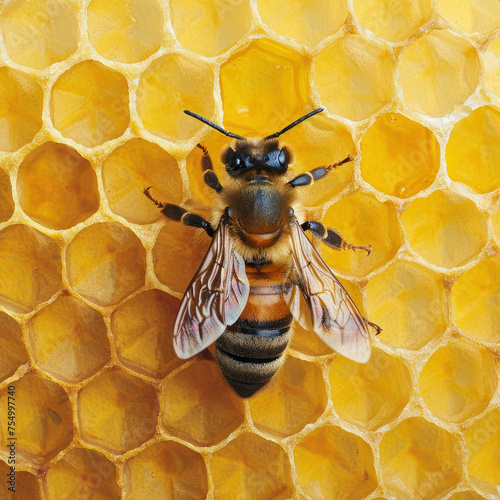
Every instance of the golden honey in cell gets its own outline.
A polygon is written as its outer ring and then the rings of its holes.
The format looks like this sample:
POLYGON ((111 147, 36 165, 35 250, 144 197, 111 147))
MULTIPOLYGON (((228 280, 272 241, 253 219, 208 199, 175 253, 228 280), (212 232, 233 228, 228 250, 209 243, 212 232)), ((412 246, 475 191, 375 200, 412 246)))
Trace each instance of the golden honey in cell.
POLYGON ((301 217, 300 191, 344 163, 351 161, 351 157, 326 167, 320 167, 294 177, 288 168, 292 160, 292 150, 280 144, 278 137, 304 120, 322 111, 318 109, 305 115, 278 132, 264 138, 247 138, 228 132, 209 121, 189 111, 185 112, 235 140, 221 152, 221 159, 231 180, 223 188, 215 172, 207 149, 200 144, 205 183, 218 193, 209 221, 176 205, 158 202, 146 188, 145 194, 162 209, 164 215, 185 225, 204 229, 213 240, 204 260, 188 287, 181 304, 174 327, 174 346, 177 354, 182 360, 194 356, 215 342, 218 363, 227 381, 240 396, 249 397, 265 385, 278 370, 290 338, 290 326, 293 319, 304 327, 315 332, 324 342, 340 354, 359 362, 367 362, 370 356, 369 324, 379 333, 381 328, 363 318, 352 300, 306 236, 307 231, 331 248, 372 250, 370 246, 355 246, 345 241, 339 233, 317 221, 298 222, 301 217))

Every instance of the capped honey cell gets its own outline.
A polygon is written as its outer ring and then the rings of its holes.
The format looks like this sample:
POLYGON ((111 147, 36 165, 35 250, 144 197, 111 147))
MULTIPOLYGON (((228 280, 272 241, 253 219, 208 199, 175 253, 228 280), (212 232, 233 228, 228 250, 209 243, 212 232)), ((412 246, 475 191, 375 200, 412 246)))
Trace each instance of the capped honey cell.
POLYGON ((498 36, 492 40, 484 54, 483 58, 485 69, 485 78, 488 89, 498 97, 500 97, 500 36, 498 36))
POLYGON ((28 354, 25 346, 22 340, 22 335, 21 326, 14 319, 4 312, 0 312, 0 381, 12 376, 20 366, 28 361, 28 354))
POLYGON ((452 0, 438 0, 438 7, 441 15, 455 27, 467 33, 477 33, 481 35, 487 35, 500 27, 500 6, 498 2, 494 0, 483 0, 479 3, 472 0, 463 0, 459 3, 452 0))
POLYGON ((392 99, 394 92, 394 66, 392 58, 384 47, 378 43, 355 34, 349 34, 331 43, 322 49, 315 59, 314 66, 314 80, 322 103, 327 109, 329 113, 357 121, 367 118, 381 109, 392 99), (336 78, 331 78, 333 72, 336 78))
POLYGON ((77 151, 63 144, 58 144, 54 142, 47 142, 28 154, 21 164, 18 172, 17 189, 21 205, 25 213, 34 220, 52 229, 67 229, 85 220, 91 215, 96 212, 99 206, 99 198, 96 174, 92 168, 89 161, 81 156, 77 151))
POLYGON ((164 383, 162 399, 163 406, 162 425, 171 434, 199 446, 212 446, 224 439, 241 425, 244 419, 243 401, 233 391, 224 379, 219 367, 215 363, 208 361, 200 361, 189 366, 164 383))
POLYGON ((464 491, 456 493, 449 497, 449 500, 485 500, 485 497, 473 491, 468 490, 470 491, 464 491))
POLYGON ((108 59, 126 63, 134 63, 144 60, 158 50, 163 39, 164 17, 163 12, 157 0, 92 0, 89 4, 87 10, 87 27, 90 42, 99 54, 108 59))

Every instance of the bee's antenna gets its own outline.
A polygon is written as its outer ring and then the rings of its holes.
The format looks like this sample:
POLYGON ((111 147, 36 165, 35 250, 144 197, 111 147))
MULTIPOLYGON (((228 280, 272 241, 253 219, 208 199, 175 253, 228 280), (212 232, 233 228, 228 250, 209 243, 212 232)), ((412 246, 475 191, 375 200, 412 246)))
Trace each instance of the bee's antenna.
POLYGON ((244 137, 238 135, 227 131, 203 117, 188 110, 184 110, 184 113, 197 119, 208 125, 218 131, 229 137, 235 138, 238 139, 244 139, 244 137))
POLYGON ((286 127, 280 131, 270 135, 264 138, 265 139, 277 138, 278 137, 287 131, 299 124, 303 121, 318 113, 322 112, 325 108, 321 108, 314 110, 303 116, 286 127))

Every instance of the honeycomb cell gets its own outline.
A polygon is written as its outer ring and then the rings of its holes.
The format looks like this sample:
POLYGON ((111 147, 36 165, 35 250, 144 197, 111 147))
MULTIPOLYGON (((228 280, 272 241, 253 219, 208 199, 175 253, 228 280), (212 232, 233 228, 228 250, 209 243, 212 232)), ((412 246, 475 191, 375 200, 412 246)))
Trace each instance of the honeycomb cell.
POLYGON ((500 320, 500 311, 498 305, 500 298, 500 290, 498 286, 500 279, 500 257, 493 257, 483 260, 460 276, 453 286, 451 293, 451 302, 453 317, 457 325, 464 334, 479 340, 489 342, 500 342, 500 332, 498 327, 500 320))
POLYGON ((371 320, 382 327, 384 332, 380 339, 383 343, 395 348, 418 350, 435 337, 443 332, 447 325, 447 313, 446 296, 443 277, 431 270, 419 264, 401 261, 391 265, 379 274, 369 280, 366 291, 371 320))
POLYGON ((88 160, 80 156, 77 151, 63 144, 48 142, 26 155, 18 170, 17 189, 21 205, 25 213, 34 220, 52 229, 67 229, 85 220, 91 215, 96 212, 99 206, 99 196, 96 175, 88 160))
POLYGON ((175 292, 183 293, 200 265, 207 250, 209 245, 208 239, 197 241, 193 245, 193 237, 197 236, 192 228, 185 227, 177 222, 167 221, 159 233, 154 247, 152 252, 154 268, 156 274, 160 282, 168 286, 175 292))
POLYGON ((381 109, 392 99, 394 92, 394 65, 391 57, 387 51, 382 45, 355 34, 350 34, 333 42, 322 49, 316 57, 314 65, 314 80, 323 105, 332 113, 356 121, 367 118, 381 109))
POLYGON ((199 446, 211 446, 216 444, 226 437, 243 423, 244 417, 244 410, 242 401, 232 390, 224 379, 217 365, 209 361, 201 361, 191 365, 166 382, 163 387, 163 407, 162 422, 167 431, 171 434, 199 446))
POLYGON ((183 363, 175 354, 173 347, 173 328, 177 311, 180 305, 180 300, 159 290, 149 290, 138 295, 117 307, 111 317, 111 328, 115 341, 118 358, 126 367, 152 377, 161 378, 183 363))
POLYGON ((196 452, 179 443, 172 441, 167 441, 154 444, 132 458, 125 465, 124 473, 125 479, 125 490, 126 498, 163 498, 188 500, 205 499, 208 491, 207 472, 203 458, 196 452))
POLYGON ((392 113, 381 117, 374 122, 361 141, 362 158, 360 167, 363 178, 379 191, 401 198, 408 198, 429 187, 433 182, 439 169, 440 159, 440 149, 439 144, 432 132, 424 126, 397 113, 392 113), (399 145, 395 152, 395 144, 399 145))
POLYGON ((50 238, 37 230, 26 225, 17 224, 6 227, 0 233, 0 277, 0 305, 16 313, 28 313, 39 304, 49 299, 62 286, 61 273, 61 258, 59 246, 50 238))
POLYGON ((284 450, 278 445, 255 434, 245 433, 240 435, 223 448, 213 454, 210 464, 210 468, 214 486, 214 500, 221 500, 235 497, 241 500, 250 500, 254 499, 265 500, 278 500, 292 498, 294 491, 289 460, 284 450))
POLYGON ((293 357, 287 357, 282 367, 266 386, 253 397, 249 399, 249 404, 253 422, 256 427, 261 430, 277 436, 289 436, 301 431, 306 424, 314 423, 323 412, 327 403, 325 386, 320 368, 311 362, 303 361, 293 357))
POLYGON ((481 72, 478 56, 474 48, 469 42, 446 31, 435 30, 424 35, 412 43, 402 55, 399 64, 399 73, 398 82, 402 89, 405 103, 408 107, 418 112, 435 117, 441 117, 447 115, 466 102, 478 85, 481 72))
POLYGON ((490 192, 500 187, 500 111, 490 107, 483 107, 475 110, 455 125, 450 135, 446 150, 446 157, 448 173, 452 180, 462 182, 478 193, 485 193, 490 192))
POLYGON ((153 61, 140 77, 137 95, 137 111, 144 127, 153 134, 165 139, 174 141, 187 139, 192 136, 202 128, 202 124, 197 120, 183 113, 186 108, 211 120, 215 109, 212 69, 204 63, 188 56, 176 54, 168 54, 153 61))
POLYGON ((266 39, 259 39, 251 43, 243 50, 231 56, 222 66, 220 72, 220 82, 224 114, 224 123, 225 129, 239 134, 264 137, 281 129, 307 112, 309 86, 304 56, 277 43, 266 39), (277 105, 277 96, 281 96, 277 105))
POLYGON ((478 346, 467 340, 461 339, 437 350, 425 364, 419 379, 419 392, 432 414, 446 422, 455 422, 459 423, 480 413, 487 407, 497 387, 498 383, 494 358, 485 348, 478 346))
POLYGON ((464 491, 456 493, 449 497, 449 500, 485 500, 485 497, 484 497, 473 491, 464 491))
POLYGON ((134 63, 144 60, 158 50, 163 40, 164 17, 163 12, 156 0, 92 0, 87 9, 87 20, 89 40, 99 54, 108 59, 125 63, 134 63))
POLYGON ((377 486, 377 480, 373 462, 373 454, 369 445, 359 437, 336 426, 325 426, 314 430, 301 440, 294 449, 295 464, 299 483, 302 489, 310 498, 327 500, 334 498, 340 500, 346 499, 353 500, 361 499, 370 494, 377 486))
POLYGON ((461 478, 462 473, 460 445, 456 437, 432 423, 420 417, 413 417, 405 420, 385 434, 382 438, 380 445, 380 458, 384 483, 399 499, 414 499, 431 500, 446 494, 453 489, 461 478))
POLYGON ((497 36, 489 45, 487 50, 484 54, 485 80, 490 91, 494 93, 498 97, 500 97, 500 36, 497 36))
POLYGON ((339 252, 328 248, 322 248, 322 255, 326 263, 334 270, 355 276, 363 276, 391 260, 398 250, 402 243, 402 233, 394 206, 391 201, 379 202, 373 195, 364 193, 358 193, 343 198, 328 209, 322 221, 325 225, 338 231, 346 241, 355 245, 372 245, 372 250, 369 256, 362 250, 344 250, 339 252))
POLYGON ((4 312, 0 312, 0 380, 4 380, 13 375, 20 366, 28 361, 28 354, 25 345, 23 344, 21 326, 12 318, 4 312))
POLYGON ((469 476, 474 484, 487 492, 496 496, 500 482, 500 455, 498 451, 500 448, 500 408, 497 408, 478 419, 472 426, 470 426, 464 434, 465 440, 467 447, 467 465, 469 476))
POLYGON ((409 401, 412 390, 412 384, 409 372, 404 363, 399 359, 390 355, 379 349, 372 349, 370 360, 365 364, 356 363, 342 356, 335 358, 330 367, 329 375, 331 396, 335 410, 342 419, 363 429, 374 430, 394 420, 401 412, 409 401))
POLYGON ((66 253, 68 278, 71 285, 77 293, 97 304, 104 306, 116 304, 144 285, 146 266, 146 253, 140 241, 134 233, 129 229, 116 222, 94 224, 81 230, 68 245, 66 253))
POLYGON ((338 1, 333 4, 325 0, 318 1, 306 0, 297 0, 285 4, 277 0, 258 0, 258 8, 261 19, 265 23, 279 35, 293 38, 297 42, 306 46, 313 47, 326 37, 338 31, 345 21, 348 9, 347 1, 343 0, 338 1))
POLYGON ((110 359, 110 348, 105 324, 100 313, 75 297, 67 295, 59 298, 35 314, 29 321, 27 325, 27 337, 32 358, 38 368, 45 371, 61 381, 69 383, 76 383, 98 372, 110 359))
POLYGON ((0 169, 0 222, 4 222, 8 220, 12 215, 14 211, 14 203, 12 195, 12 189, 10 179, 7 173, 0 169))
POLYGON ((102 167, 102 173, 105 192, 110 207, 113 212, 125 218, 130 222, 140 224, 147 224, 155 222, 162 217, 158 209, 143 193, 143 189, 151 186, 155 197, 163 201, 175 204, 179 204, 182 199, 183 187, 179 168, 175 159, 159 146, 139 138, 134 138, 117 148, 107 157, 102 167))
POLYGON ((55 500, 63 498, 84 498, 117 500, 121 499, 121 490, 116 481, 116 466, 102 454, 96 451, 82 448, 76 448, 68 452, 55 465, 51 466, 46 475, 44 488, 47 500, 55 500))
POLYGON ((52 122, 62 135, 78 143, 88 147, 94 147, 121 136, 129 124, 129 98, 127 81, 122 74, 105 66, 97 61, 89 60, 78 63, 61 75, 53 85, 50 104, 50 110, 52 122))
POLYGON ((252 14, 249 0, 237 0, 214 2, 203 0, 194 0, 187 2, 180 0, 170 0, 170 11, 173 28, 177 39, 185 48, 207 57, 215 56, 225 51, 246 35, 252 23, 252 14))
MULTIPOLYGON (((14 386, 16 421, 16 455, 38 465, 42 465, 60 452, 71 442, 73 435, 72 411, 68 396, 61 386, 34 374, 29 374, 5 387, 0 393, 0 401, 3 408, 7 408, 8 388, 14 386)), ((11 437, 7 434, 7 412, 3 410, 0 414, 0 442, 3 450, 6 450, 11 437)))
POLYGON ((4 482, 3 487, 4 499, 7 500, 24 499, 24 498, 32 500, 43 500, 40 491, 40 487, 35 476, 29 472, 23 471, 15 470, 15 481, 10 478, 10 465, 8 465, 4 462, 0 460, 0 475, 4 482), (15 487, 15 492, 11 492, 6 489, 11 487, 15 487), (14 481, 15 485, 10 483, 10 481, 14 481))
POLYGON ((494 0, 482 0, 479 2, 472 0, 465 0, 457 3, 452 0, 438 0, 438 7, 442 16, 454 26, 467 33, 477 33, 481 35, 489 34, 500 26, 500 6, 498 2, 494 0))
POLYGON ((139 446, 154 436, 158 418, 159 404, 154 388, 136 377, 116 371, 111 371, 97 377, 88 384, 79 392, 77 408, 78 417, 82 439, 88 443, 97 446, 110 453, 121 454, 139 446))
POLYGON ((356 15, 362 27, 369 30, 376 36, 392 42, 400 42, 404 40, 417 30, 427 21, 431 13, 431 0, 397 0, 389 2, 378 0, 367 2, 360 0, 354 0, 353 4, 356 15))
POLYGON ((17 150, 31 141, 42 126, 43 92, 42 88, 34 78, 20 71, 5 66, 0 68, 0 151, 12 152, 17 150))
POLYGON ((15 0, 6 4, 0 16, 0 26, 2 30, 6 50, 11 60, 19 64, 36 69, 42 69, 54 63, 63 61, 78 49, 79 31, 76 6, 62 0, 15 0))
POLYGON ((415 252, 432 264, 449 269, 465 264, 479 252, 486 242, 486 236, 487 230, 485 221, 474 203, 470 200, 450 191, 437 190, 427 197, 414 200, 408 209, 402 214, 401 218, 409 243, 415 252))

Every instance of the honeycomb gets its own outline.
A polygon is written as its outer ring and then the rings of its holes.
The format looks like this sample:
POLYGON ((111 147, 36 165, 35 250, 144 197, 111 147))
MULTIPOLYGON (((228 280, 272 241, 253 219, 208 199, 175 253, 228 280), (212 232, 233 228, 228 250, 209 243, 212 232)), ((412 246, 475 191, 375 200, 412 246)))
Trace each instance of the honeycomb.
POLYGON ((45 499, 81 498, 272 499, 434 499, 467 500, 500 498, 500 397, 498 387, 500 344, 500 6, 499 0, 336 0, 189 0, 13 0, 0 3, 0 477, 0 498, 45 499), (171 341, 174 319, 184 291, 210 245, 207 237, 163 217, 141 191, 151 185, 156 198, 184 206, 206 217, 214 195, 202 182, 199 142, 208 148, 222 181, 225 173, 217 155, 229 139, 181 112, 187 108, 244 136, 266 136, 320 105, 326 110, 282 136, 295 153, 294 171, 300 173, 352 156, 356 158, 309 187, 298 188, 309 218, 336 228, 351 244, 373 246, 372 253, 321 251, 363 313, 384 329, 372 342, 372 357, 363 365, 336 355, 314 335, 297 326, 283 366, 266 388, 243 401, 228 387, 210 353, 185 361, 176 358, 171 341), (8 492, 8 388, 15 387, 16 493, 8 492))

